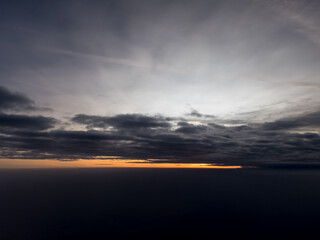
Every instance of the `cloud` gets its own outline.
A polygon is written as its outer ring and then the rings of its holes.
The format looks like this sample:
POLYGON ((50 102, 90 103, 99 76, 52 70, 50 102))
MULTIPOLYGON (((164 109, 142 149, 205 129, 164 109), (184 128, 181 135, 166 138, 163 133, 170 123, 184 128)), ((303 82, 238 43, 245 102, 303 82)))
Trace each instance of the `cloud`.
POLYGON ((12 92, 6 88, 2 86, 0 86, 0 111, 7 110, 34 110, 36 109, 33 101, 22 93, 14 92, 12 92))
POLYGON ((138 68, 152 70, 160 70, 160 71, 176 73, 183 74, 190 74, 190 72, 189 72, 184 69, 180 69, 160 64, 153 64, 140 62, 136 60, 116 58, 109 57, 83 53, 79 52, 72 51, 64 49, 45 47, 47 48, 37 48, 40 50, 54 53, 59 54, 77 57, 79 57, 91 60, 96 60, 108 63, 115 64, 123 66, 138 68))
POLYGON ((305 37, 319 46, 320 46, 320 39, 319 20, 318 10, 319 4, 317 1, 302 1, 294 0, 288 1, 284 0, 262 1, 258 0, 257 2, 262 3, 266 5, 272 9, 277 12, 285 19, 295 25, 295 30, 305 37))
MULTIPOLYGON (((4 87, 0 86, 0 133, 7 134, 17 130, 29 130, 34 132, 39 131, 47 130, 54 127, 59 121, 51 117, 40 116, 32 116, 24 114, 8 114, 3 112, 8 110, 13 111, 28 112, 32 110, 40 110, 41 108, 36 107, 33 100, 28 97, 22 93, 16 92, 12 92, 4 87)), ((41 109, 44 110, 49 110, 47 109, 41 109)))
MULTIPOLYGON (((206 163, 266 167, 301 166, 305 167, 309 164, 315 165, 319 164, 320 138, 319 134, 320 120, 320 111, 316 111, 263 123, 247 123, 241 126, 234 126, 237 120, 227 119, 226 120, 192 110, 185 118, 174 117, 166 117, 162 115, 130 114, 121 114, 109 116, 78 114, 71 118, 69 124, 74 129, 82 125, 86 127, 85 130, 55 129, 60 121, 51 117, 20 114, 11 114, 0 112, 0 158, 59 159, 88 159, 103 157, 115 156, 126 159, 156 159, 149 162, 206 163), (199 123, 195 124, 195 118, 199 123)), ((16 109, 28 111, 36 108, 33 101, 23 94, 11 92, 5 88, 1 88, 2 94, 1 110, 16 109)))
POLYGON ((0 114, 0 128, 3 129, 19 129, 40 130, 45 130, 51 128, 55 127, 53 126, 58 122, 54 118, 41 116, 37 116, 17 115, 1 113, 0 114))
POLYGON ((175 130, 177 132, 187 134, 197 134, 203 132, 207 130, 207 127, 203 125, 196 125, 190 124, 186 122, 179 122, 178 124, 179 128, 175 130))
POLYGON ((319 128, 320 126, 320 111, 316 112, 310 113, 304 115, 296 116, 275 121, 274 122, 266 123, 263 126, 264 129, 269 130, 286 130, 302 128, 319 128))
POLYGON ((89 128, 85 130, 49 130, 49 127, 53 126, 53 122, 47 118, 39 118, 33 117, 28 120, 37 119, 42 123, 35 127, 30 122, 27 128, 26 125, 13 124, 0 129, 1 133, 1 157, 11 158, 76 159, 89 159, 104 156, 117 156, 130 159, 158 159, 149 162, 206 163, 213 163, 231 165, 258 166, 265 167, 280 164, 286 165, 309 164, 319 164, 320 135, 315 133, 305 133, 301 134, 285 131, 307 126, 312 127, 317 126, 316 121, 319 114, 316 112, 303 115, 298 117, 260 124, 249 124, 245 126, 234 126, 228 127, 219 125, 214 122, 204 125, 194 125, 186 119, 182 121, 161 116, 148 116, 140 114, 127 114, 108 117, 104 116, 78 115, 72 118, 72 122, 84 124, 89 128))
POLYGON ((189 116, 201 118, 201 117, 206 118, 215 118, 215 117, 214 115, 202 114, 196 110, 194 109, 192 109, 190 113, 187 114, 187 116, 189 116))
POLYGON ((91 116, 83 114, 79 114, 72 118, 72 121, 78 123, 87 125, 87 127, 105 128, 109 126, 114 127, 120 129, 129 129, 152 128, 165 128, 170 127, 170 123, 164 118, 159 116, 157 117, 146 116, 141 114, 124 114, 111 117, 91 116))

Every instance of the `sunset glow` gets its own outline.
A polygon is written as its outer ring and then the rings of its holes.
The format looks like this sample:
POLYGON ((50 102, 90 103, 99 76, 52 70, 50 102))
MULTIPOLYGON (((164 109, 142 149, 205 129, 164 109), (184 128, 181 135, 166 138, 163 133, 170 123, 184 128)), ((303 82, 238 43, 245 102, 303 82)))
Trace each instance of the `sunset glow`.
POLYGON ((38 168, 191 168, 214 169, 239 169, 243 166, 230 166, 199 163, 153 163, 147 160, 138 160, 134 159, 130 160, 104 159, 86 159, 61 161, 57 160, 49 160, 51 159, 44 160, 16 159, 0 159, 0 168, 5 169, 11 169, 38 168))

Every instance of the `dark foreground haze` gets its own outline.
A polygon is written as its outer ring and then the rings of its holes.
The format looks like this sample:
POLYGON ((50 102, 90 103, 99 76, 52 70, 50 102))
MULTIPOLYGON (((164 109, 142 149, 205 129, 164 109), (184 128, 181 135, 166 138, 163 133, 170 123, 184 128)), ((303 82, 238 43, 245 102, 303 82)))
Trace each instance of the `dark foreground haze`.
POLYGON ((23 239, 114 239, 126 238, 151 239, 170 237, 192 237, 192 239, 211 239, 225 237, 244 237, 257 239, 282 236, 282 237, 299 236, 303 237, 316 236, 320 222, 320 170, 273 170, 251 169, 225 170, 193 169, 113 169, 66 169, 34 170, 0 170, 0 240, 23 239))

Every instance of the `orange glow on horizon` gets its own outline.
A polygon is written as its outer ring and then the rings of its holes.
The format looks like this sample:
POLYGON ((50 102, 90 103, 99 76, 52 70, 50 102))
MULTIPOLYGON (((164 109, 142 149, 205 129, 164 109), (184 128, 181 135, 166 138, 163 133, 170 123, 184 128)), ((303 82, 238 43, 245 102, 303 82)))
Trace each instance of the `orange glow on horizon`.
POLYGON ((66 161, 43 159, 39 160, 29 159, 0 159, 0 169, 12 169, 43 168, 191 168, 214 169, 239 169, 243 166, 233 166, 217 165, 202 163, 153 163, 149 160, 145 160, 131 159, 132 160, 124 159, 88 159, 70 160, 66 161))

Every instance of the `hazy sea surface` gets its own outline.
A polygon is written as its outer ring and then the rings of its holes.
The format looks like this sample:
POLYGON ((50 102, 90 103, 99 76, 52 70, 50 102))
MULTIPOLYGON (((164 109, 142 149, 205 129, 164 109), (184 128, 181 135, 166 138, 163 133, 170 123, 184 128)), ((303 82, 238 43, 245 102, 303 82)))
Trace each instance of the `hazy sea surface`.
POLYGON ((209 239, 225 237, 245 237, 254 239, 297 236, 306 237, 317 236, 320 229, 320 170, 276 170, 248 169, 226 170, 202 169, 136 169, 104 168, 96 169, 0 170, 0 240, 15 239, 116 239, 163 239, 167 237, 192 237, 192 239, 209 239))

